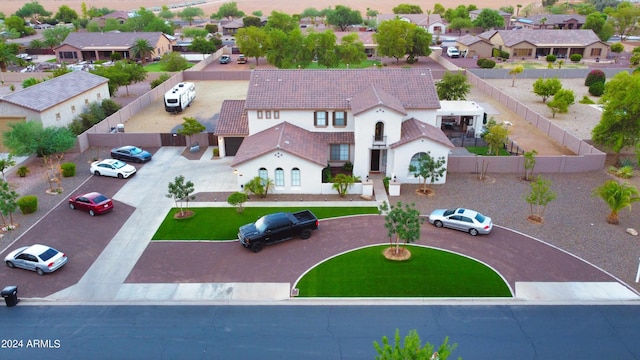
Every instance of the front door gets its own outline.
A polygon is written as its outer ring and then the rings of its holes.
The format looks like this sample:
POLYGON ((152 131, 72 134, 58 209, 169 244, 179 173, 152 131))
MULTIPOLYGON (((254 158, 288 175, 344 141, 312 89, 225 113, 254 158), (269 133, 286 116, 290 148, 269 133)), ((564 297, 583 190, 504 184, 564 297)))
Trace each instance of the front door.
POLYGON ((371 150, 371 158, 370 171, 375 172, 379 172, 380 170, 380 150, 371 150))

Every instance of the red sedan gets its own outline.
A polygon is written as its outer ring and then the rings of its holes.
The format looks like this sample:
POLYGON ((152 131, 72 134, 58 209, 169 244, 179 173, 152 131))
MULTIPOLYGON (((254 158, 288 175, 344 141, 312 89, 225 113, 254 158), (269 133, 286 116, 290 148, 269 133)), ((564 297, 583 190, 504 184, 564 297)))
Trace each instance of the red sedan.
POLYGON ((72 209, 78 209, 88 211, 91 216, 95 216, 97 214, 101 214, 109 211, 113 209, 113 205, 112 200, 101 194, 96 192, 93 192, 82 195, 75 196, 69 199, 69 207, 72 209))

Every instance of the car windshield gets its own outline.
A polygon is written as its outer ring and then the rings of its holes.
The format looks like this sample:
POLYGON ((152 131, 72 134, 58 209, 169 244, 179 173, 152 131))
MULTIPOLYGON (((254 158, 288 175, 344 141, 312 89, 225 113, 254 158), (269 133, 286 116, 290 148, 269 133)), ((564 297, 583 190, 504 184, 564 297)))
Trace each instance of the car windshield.
POLYGON ((44 261, 46 261, 53 257, 59 253, 55 250, 50 248, 38 256, 44 261))
POLYGON ((255 225, 258 231, 262 233, 263 231, 264 233, 267 227, 267 223, 264 216, 256 221, 255 225))
POLYGON ((134 155, 136 155, 142 153, 142 149, 135 147, 133 148, 131 148, 130 153, 134 155))
POLYGON ((486 219, 482 214, 478 213, 477 213, 475 217, 476 220, 481 223, 484 223, 486 219))
POLYGON ((454 213, 456 209, 448 209, 447 211, 446 209, 443 215, 444 216, 448 216, 453 214, 454 213))
POLYGON ((117 169, 119 169, 125 166, 126 164, 124 162, 120 161, 116 161, 113 163, 113 167, 117 169))
POLYGON ((104 201, 107 201, 108 199, 107 197, 103 195, 100 195, 95 198, 94 197, 94 202, 96 203, 100 203, 104 201))

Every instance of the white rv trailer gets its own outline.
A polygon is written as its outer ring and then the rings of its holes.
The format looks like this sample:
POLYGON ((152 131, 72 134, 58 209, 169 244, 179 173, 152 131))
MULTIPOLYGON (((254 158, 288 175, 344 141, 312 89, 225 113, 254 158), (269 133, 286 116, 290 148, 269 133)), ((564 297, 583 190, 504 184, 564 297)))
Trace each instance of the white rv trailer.
POLYGON ((195 84, 191 82, 181 82, 176 85, 170 90, 166 92, 164 98, 165 110, 170 113, 179 113, 186 109, 196 97, 195 84))

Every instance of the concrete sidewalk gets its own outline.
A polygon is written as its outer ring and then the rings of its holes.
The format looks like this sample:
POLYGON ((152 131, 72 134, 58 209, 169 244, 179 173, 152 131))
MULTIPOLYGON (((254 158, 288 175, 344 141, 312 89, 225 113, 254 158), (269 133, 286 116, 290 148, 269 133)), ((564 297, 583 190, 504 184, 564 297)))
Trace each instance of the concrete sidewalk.
MULTIPOLYGON (((42 303, 154 303, 171 304, 188 302, 205 303, 234 302, 256 302, 267 303, 284 301, 308 304, 325 300, 297 299, 291 297, 289 283, 189 283, 135 284, 125 283, 128 276, 147 247, 155 232, 164 219, 167 210, 174 205, 174 201, 166 197, 167 184, 180 175, 196 184, 196 192, 229 192, 237 190, 236 178, 230 167, 232 157, 214 161, 207 159, 189 161, 180 155, 183 148, 173 147, 163 147, 154 156, 154 160, 145 165, 113 198, 133 206, 136 210, 77 284, 43 299, 42 303), (165 164, 172 164, 168 169, 165 164)), ((457 299, 465 303, 475 303, 479 301, 520 302, 524 300, 537 302, 614 301, 634 301, 640 298, 620 283, 517 283, 514 299, 457 299)), ((376 201, 320 202, 309 202, 308 206, 369 206, 389 202, 381 180, 377 178, 373 180, 376 201)), ((347 301, 365 304, 386 303, 390 301, 403 301, 409 303, 442 302, 451 303, 451 299, 350 299, 347 301)), ((299 202, 281 202, 268 202, 250 203, 245 206, 300 206, 299 202)), ((190 207, 229 206, 226 202, 193 202, 190 207)), ((39 303, 35 298, 27 303, 39 303)))

